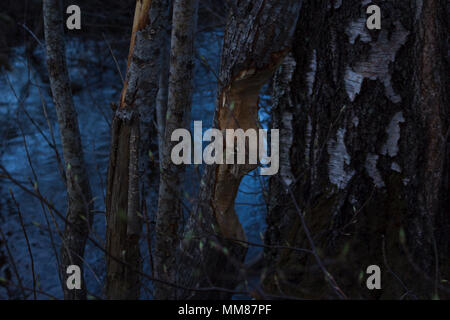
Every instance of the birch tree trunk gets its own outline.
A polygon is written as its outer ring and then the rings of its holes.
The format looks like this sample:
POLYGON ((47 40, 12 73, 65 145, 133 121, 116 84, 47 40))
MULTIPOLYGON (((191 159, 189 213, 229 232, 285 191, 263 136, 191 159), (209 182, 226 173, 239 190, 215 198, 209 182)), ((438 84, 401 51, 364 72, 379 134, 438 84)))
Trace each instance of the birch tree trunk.
MULTIPOLYGON (((302 1, 246 0, 233 7, 226 28, 220 74, 220 81, 215 113, 214 126, 225 134, 225 129, 258 129, 258 104, 260 90, 271 78, 289 50, 300 10, 302 1)), ((242 266, 247 250, 245 233, 234 208, 234 203, 242 178, 258 165, 223 165, 208 166, 203 177, 199 194, 199 205, 191 216, 179 253, 179 282, 188 288, 204 287, 226 289, 201 292, 182 290, 178 293, 180 298, 205 299, 217 298, 224 299, 232 297, 230 290, 235 289, 236 285, 245 280, 245 271, 242 266)))
MULTIPOLYGON (((91 212, 93 201, 83 153, 77 117, 72 95, 70 81, 66 63, 63 24, 59 1, 55 0, 44 0, 43 5, 43 13, 45 28, 45 33, 47 64, 53 98, 56 110, 62 145, 64 159, 68 204, 65 229, 63 236, 61 250, 61 268, 62 280, 67 278, 66 270, 69 265, 76 265, 80 267, 83 275, 84 255, 85 246, 89 231, 91 220, 91 212)), ((69 290, 64 280, 62 284, 65 299, 86 299, 86 288, 83 276, 81 290, 69 290)))
MULTIPOLYGON (((173 6, 170 70, 169 79, 168 100, 162 157, 159 196, 156 229, 156 247, 155 251, 156 275, 158 279, 175 283, 175 253, 179 238, 178 232, 179 222, 182 217, 182 196, 184 165, 175 165, 171 159, 171 151, 175 143, 170 140, 174 130, 181 128, 189 129, 193 89, 194 53, 194 43, 197 24, 198 0, 175 0, 173 6)), ((174 299, 172 287, 159 283, 155 283, 155 298, 160 299, 174 299)))
MULTIPOLYGON (((344 293, 350 298, 399 299, 424 298, 448 296, 448 291, 442 290, 442 279, 448 279, 450 268, 448 257, 449 241, 449 152, 448 145, 449 112, 448 41, 448 24, 444 25, 446 9, 445 1, 435 0, 419 1, 372 1, 382 8, 382 30, 367 30, 366 25, 368 1, 350 0, 346 1, 306 1, 300 17, 292 55, 278 72, 274 82, 273 126, 281 129, 280 152, 280 174, 270 179, 271 204, 267 219, 266 244, 312 249, 299 216, 303 215, 320 257, 344 293), (377 264, 382 270, 382 290, 368 290, 366 268, 377 264)), ((286 249, 266 249, 265 289, 275 294, 296 296, 304 298, 336 298, 332 289, 327 283, 312 254, 286 249)))
POLYGON ((112 127, 112 138, 108 176, 106 217, 107 215, 106 248, 107 274, 105 291, 107 299, 138 299, 140 294, 140 283, 141 259, 139 242, 142 226, 142 211, 149 185, 148 176, 150 170, 149 163, 149 156, 152 141, 156 141, 156 128, 152 125, 155 118, 155 106, 159 80, 161 55, 161 49, 164 45, 165 37, 168 21, 168 2, 163 0, 137 0, 127 72, 127 79, 123 89, 121 99, 114 116, 112 127))

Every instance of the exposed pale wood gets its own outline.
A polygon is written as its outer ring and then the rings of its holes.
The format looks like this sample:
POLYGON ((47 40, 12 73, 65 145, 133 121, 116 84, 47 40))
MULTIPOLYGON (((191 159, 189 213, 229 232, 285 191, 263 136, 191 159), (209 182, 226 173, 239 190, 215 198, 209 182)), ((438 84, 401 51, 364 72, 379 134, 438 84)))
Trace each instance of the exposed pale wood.
POLYGON ((168 2, 164 0, 138 0, 136 7, 126 82, 123 89, 119 105, 114 116, 112 127, 112 137, 108 175, 106 214, 107 220, 106 241, 107 257, 107 272, 105 293, 108 299, 138 299, 140 295, 140 278, 139 273, 142 263, 140 253, 139 242, 142 226, 142 214, 146 207, 147 196, 149 191, 151 170, 149 156, 152 141, 156 141, 156 131, 152 122, 155 112, 156 96, 158 91, 159 77, 161 69, 161 49, 164 45, 166 33, 168 26, 168 2), (108 255, 124 260, 126 264, 121 263, 108 255))
MULTIPOLYGON (((239 2, 234 12, 230 14, 226 29, 220 74, 220 82, 214 122, 216 128, 223 130, 237 128, 247 129, 252 128, 257 129, 259 91, 268 82, 288 51, 301 7, 302 1, 247 1, 239 2)), ((244 175, 254 169, 255 165, 217 165, 206 167, 199 196, 200 204, 190 219, 179 254, 179 281, 189 287, 210 287, 211 285, 232 289, 244 278, 242 266, 247 250, 245 245, 228 239, 246 240, 241 224, 234 209, 234 201, 241 181, 244 175)), ((230 298, 231 294, 224 292, 210 292, 200 293, 181 291, 178 297, 199 299, 214 298, 230 298)))

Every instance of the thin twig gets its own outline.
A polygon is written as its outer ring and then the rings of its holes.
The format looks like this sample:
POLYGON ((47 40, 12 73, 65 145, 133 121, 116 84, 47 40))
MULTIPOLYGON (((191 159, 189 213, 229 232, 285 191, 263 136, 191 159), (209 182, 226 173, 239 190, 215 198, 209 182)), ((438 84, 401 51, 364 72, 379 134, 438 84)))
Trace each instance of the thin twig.
POLYGON ((18 271, 17 265, 10 250, 7 240, 6 236, 3 231, 0 224, 0 235, 3 242, 4 243, 7 254, 14 273, 17 279, 19 288, 21 289, 23 297, 25 300, 27 298, 21 278, 18 271))
POLYGON ((288 192, 293 202, 298 215, 300 218, 304 232, 311 247, 312 252, 318 265, 323 273, 324 273, 325 277, 337 295, 341 299, 347 299, 347 297, 343 291, 339 287, 331 274, 327 270, 320 257, 318 254, 316 247, 306 223, 305 219, 290 186, 286 185, 282 179, 280 178, 282 184, 284 184, 285 188, 288 192))
POLYGON ((38 299, 37 298, 36 291, 36 278, 34 265, 34 261, 32 253, 31 246, 29 240, 24 223, 22 215, 19 204, 17 202, 14 196, 12 189, 9 190, 12 199, 17 209, 20 222, 23 231, 27 246, 28 252, 30 257, 32 273, 33 283, 33 290, 34 300, 38 299))
POLYGON ((25 29, 37 42, 40 46, 44 48, 45 47, 44 45, 34 33, 34 32, 29 29, 24 23, 19 23, 18 25, 25 29))
POLYGON ((104 39, 104 40, 107 45, 112 56, 119 74, 123 85, 124 83, 125 85, 125 80, 121 71, 120 68, 119 64, 115 56, 109 43, 106 38, 105 34, 103 32, 102 35, 104 39))

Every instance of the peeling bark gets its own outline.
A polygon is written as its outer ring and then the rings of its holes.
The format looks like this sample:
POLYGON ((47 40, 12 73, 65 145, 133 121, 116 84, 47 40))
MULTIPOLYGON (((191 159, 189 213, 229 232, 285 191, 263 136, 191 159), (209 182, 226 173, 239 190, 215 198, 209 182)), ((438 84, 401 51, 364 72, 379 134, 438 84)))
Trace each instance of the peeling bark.
POLYGON ((131 40, 126 83, 125 82, 119 105, 115 113, 112 126, 112 137, 108 175, 106 217, 107 215, 106 249, 107 272, 105 293, 108 299, 138 299, 140 294, 140 280, 141 260, 139 242, 142 226, 142 216, 150 184, 149 176, 151 172, 149 154, 152 148, 151 142, 156 140, 156 131, 153 125, 161 64, 161 49, 164 45, 166 30, 168 26, 168 2, 163 0, 137 0, 131 40), (121 259, 126 263, 121 263, 115 259, 121 259))
MULTIPOLYGON (((91 212, 93 201, 83 153, 76 111, 73 100, 69 76, 66 62, 63 26, 63 22, 58 0, 44 0, 43 5, 43 11, 45 31, 47 64, 54 103, 57 115, 62 144, 65 167, 67 194, 68 201, 67 220, 61 246, 61 272, 63 280, 67 278, 66 270, 69 265, 78 265, 83 272, 85 246, 92 218, 91 212)), ((82 271, 82 283, 81 290, 68 290, 64 282, 62 283, 65 299, 86 299, 86 287, 82 271)))
MULTIPOLYGON (((220 82, 215 114, 214 125, 223 132, 227 129, 258 129, 258 108, 259 94, 263 85, 267 83, 288 52, 300 9, 301 1, 262 1, 240 1, 230 16, 226 29, 220 74, 220 82)), ((246 241, 245 234, 234 208, 234 201, 241 181, 244 176, 258 166, 254 165, 224 165, 207 166, 202 181, 199 196, 200 204, 191 217, 182 244, 182 248, 179 253, 179 267, 178 278, 181 283, 189 287, 221 287, 233 290, 244 276, 242 266, 247 250, 247 246, 233 240, 246 241)), ((230 298, 232 294, 225 292, 209 292, 199 293, 181 291, 178 297, 195 299, 216 298, 230 298)))
MULTIPOLYGON (((367 1, 350 0, 332 8, 327 1, 306 1, 299 20, 293 54, 297 65, 287 90, 285 83, 276 79, 274 85, 276 94, 280 89, 287 93, 274 108, 274 122, 283 127, 283 113, 292 112, 294 142, 281 139, 280 150, 289 149, 289 161, 280 163, 280 173, 291 170, 295 178, 290 187, 305 216, 306 223, 323 260, 329 262, 327 268, 346 295, 352 298, 390 299, 443 297, 448 293, 440 289, 440 280, 449 278, 449 262, 446 256, 449 248, 448 187, 448 95, 444 92, 448 84, 448 71, 443 66, 445 59, 445 26, 441 14, 448 11, 443 1, 374 1, 383 11, 382 29, 370 31, 360 25, 365 16, 367 1), (377 264, 382 268, 382 290, 367 290, 365 283, 367 266, 377 264), (315 79, 310 76, 312 60, 316 60, 315 79)), ((266 250, 265 289, 273 293, 293 295, 305 298, 336 298, 323 278, 312 255, 288 250, 266 250)), ((284 191, 279 177, 273 177, 270 182, 271 196, 265 241, 269 245, 286 245, 310 249, 291 196, 284 191)))

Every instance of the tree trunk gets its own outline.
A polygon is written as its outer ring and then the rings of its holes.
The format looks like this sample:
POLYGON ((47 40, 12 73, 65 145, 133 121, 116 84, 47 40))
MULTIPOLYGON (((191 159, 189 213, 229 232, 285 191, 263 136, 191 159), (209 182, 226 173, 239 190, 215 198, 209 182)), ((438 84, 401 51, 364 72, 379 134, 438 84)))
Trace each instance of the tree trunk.
POLYGON ((145 207, 141 202, 145 202, 149 186, 149 155, 152 141, 156 141, 156 131, 153 125, 153 121, 155 117, 155 106, 159 80, 161 53, 160 49, 164 44, 168 18, 168 2, 163 0, 137 0, 127 72, 127 79, 123 89, 120 104, 115 112, 112 128, 112 138, 108 178, 106 215, 107 219, 106 246, 107 254, 106 259, 107 263, 106 294, 107 299, 138 299, 140 294, 140 283, 141 259, 139 241, 142 225, 141 213, 145 207))
MULTIPOLYGON (((198 5, 198 0, 175 0, 173 6, 171 53, 167 109, 161 169, 159 197, 156 227, 156 248, 155 252, 156 270, 156 278, 173 283, 175 279, 175 253, 179 238, 178 234, 179 222, 182 216, 182 194, 184 165, 175 165, 171 159, 171 149, 177 143, 171 142, 171 136, 174 130, 181 128, 189 129, 193 89, 194 55, 194 42, 197 23, 198 5)), ((155 283, 155 298, 160 299, 174 299, 172 287, 159 283, 155 283)))
MULTIPOLYGON (((83 260, 86 241, 89 233, 90 224, 92 219, 91 212, 93 201, 83 153, 76 111, 73 101, 69 76, 66 63, 64 39, 63 22, 58 0, 44 0, 43 5, 43 12, 45 27, 45 32, 47 63, 52 93, 57 115, 63 150, 68 203, 67 219, 61 247, 61 266, 62 280, 67 278, 66 270, 69 265, 78 265, 83 272, 83 260)), ((86 299, 86 287, 82 276, 82 285, 80 290, 69 290, 64 280, 62 284, 65 299, 86 299)))
MULTIPOLYGON (((159 83, 159 87, 156 104, 158 133, 158 147, 159 156, 160 160, 162 159, 164 152, 164 146, 165 130, 166 118, 168 103, 168 90, 169 66, 170 46, 166 46, 168 47, 163 48, 165 53, 163 58, 162 65, 161 73, 159 83)), ((162 165, 163 161, 161 161, 159 161, 160 172, 162 169, 162 165)))
MULTIPOLYGON (((233 9, 227 24, 222 55, 219 86, 214 125, 225 133, 225 129, 258 129, 258 104, 260 90, 270 79, 288 51, 297 21, 302 1, 252 1, 248 0, 239 2, 233 9)), ((234 203, 242 178, 258 165, 218 165, 208 166, 202 180, 199 200, 200 204, 190 219, 179 254, 179 282, 188 288, 203 287, 213 287, 232 290, 246 277, 242 266, 248 247, 241 241, 246 241, 246 237, 234 208, 234 203)), ((220 289, 206 292, 182 291, 178 294, 182 298, 205 299, 210 298, 230 298, 232 292, 220 289)))
MULTIPOLYGON (((159 81, 159 85, 156 103, 156 112, 158 136, 159 167, 161 173, 163 160, 165 137, 165 131, 166 119, 168 103, 168 88, 169 84, 170 62, 171 40, 170 42, 171 34, 171 22, 166 31, 167 32, 166 36, 169 41, 165 41, 165 46, 161 49, 163 50, 161 66, 161 72, 159 81)), ((172 7, 171 0, 170 0, 170 10, 172 7)), ((172 11, 168 13, 171 15, 172 11)))
MULTIPOLYGON (((445 40, 445 1, 372 1, 382 8, 382 29, 369 31, 366 27, 368 1, 349 0, 345 1, 311 1, 305 2, 299 21, 292 56, 276 74, 274 86, 273 127, 281 129, 280 150, 280 174, 270 179, 271 202, 267 220, 266 244, 311 249, 305 229, 310 232, 318 254, 342 291, 350 298, 425 298, 448 295, 448 291, 442 290, 441 280, 449 277, 449 261, 447 255, 449 247, 448 156, 449 95, 448 90, 448 44, 445 40), (382 270, 382 290, 368 290, 366 268, 377 264, 382 270)), ((335 293, 325 280, 313 254, 289 249, 272 249, 265 252, 267 267, 264 281, 266 290, 279 295, 292 295, 304 298, 336 298, 335 293)))

